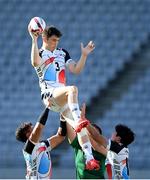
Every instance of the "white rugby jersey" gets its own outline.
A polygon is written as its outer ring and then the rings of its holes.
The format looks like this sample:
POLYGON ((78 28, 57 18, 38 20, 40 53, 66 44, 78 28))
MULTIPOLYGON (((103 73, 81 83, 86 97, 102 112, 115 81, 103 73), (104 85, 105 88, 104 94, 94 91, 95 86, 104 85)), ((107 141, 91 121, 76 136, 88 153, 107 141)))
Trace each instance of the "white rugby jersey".
POLYGON ((26 179, 50 179, 51 177, 52 166, 51 162, 50 153, 51 148, 48 140, 40 142, 36 144, 34 144, 30 141, 28 139, 23 150, 23 152, 24 158, 26 162, 27 170, 26 179))
POLYGON ((56 49, 52 52, 46 49, 42 48, 39 53, 40 57, 42 58, 41 62, 39 66, 35 67, 36 72, 39 78, 39 84, 41 88, 48 88, 46 87, 47 83, 48 85, 52 83, 62 84, 65 85, 66 83, 66 74, 65 70, 68 65, 68 64, 72 62, 72 58, 71 60, 69 53, 66 50, 58 48, 56 49))
MULTIPOLYGON (((110 140, 109 141, 108 149, 114 152, 118 155, 118 159, 120 163, 120 166, 122 179, 129 179, 129 167, 128 163, 129 155, 129 151, 128 147, 123 146, 125 145, 120 145, 117 143, 110 140)), ((108 160, 106 160, 106 165, 109 164, 110 164, 108 160)), ((109 171, 108 173, 110 173, 109 171)))

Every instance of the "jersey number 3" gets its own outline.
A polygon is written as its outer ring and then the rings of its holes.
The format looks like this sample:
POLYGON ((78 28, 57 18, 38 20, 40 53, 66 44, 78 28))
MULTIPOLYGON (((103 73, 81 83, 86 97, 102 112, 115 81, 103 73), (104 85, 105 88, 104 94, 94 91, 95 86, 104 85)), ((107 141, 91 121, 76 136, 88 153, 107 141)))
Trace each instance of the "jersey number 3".
POLYGON ((60 67, 58 62, 55 62, 56 67, 56 71, 60 71, 60 67))

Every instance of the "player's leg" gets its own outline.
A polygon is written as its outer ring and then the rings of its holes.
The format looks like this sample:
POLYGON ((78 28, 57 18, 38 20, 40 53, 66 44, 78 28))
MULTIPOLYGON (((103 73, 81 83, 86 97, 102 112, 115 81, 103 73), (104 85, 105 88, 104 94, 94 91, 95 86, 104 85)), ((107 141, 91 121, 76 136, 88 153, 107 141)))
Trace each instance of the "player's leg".
POLYGON ((76 124, 76 132, 80 132, 82 128, 87 126, 88 123, 87 120, 84 120, 80 121, 81 119, 81 114, 78 103, 78 88, 75 86, 69 86, 69 90, 67 95, 68 97, 68 105, 74 120, 75 120, 76 124))
POLYGON ((54 89, 52 93, 52 97, 57 105, 61 107, 63 107, 68 101, 68 96, 69 86, 66 86, 62 87, 58 87, 54 88, 54 89))
POLYGON ((58 87, 54 89, 51 95, 50 100, 54 101, 52 102, 63 108, 67 103, 69 107, 69 108, 74 120, 75 120, 75 128, 78 135, 79 142, 86 156, 86 163, 88 166, 87 168, 90 170, 99 168, 98 167, 98 163, 94 162, 94 158, 92 154, 92 150, 90 140, 89 142, 88 136, 85 129, 83 131, 82 128, 89 124, 87 120, 82 120, 80 123, 81 118, 81 114, 78 103, 78 91, 77 87, 73 86, 66 86, 64 87, 58 87))
MULTIPOLYGON (((86 169, 91 170, 95 169, 99 169, 100 166, 99 165, 98 161, 95 160, 93 156, 92 151, 91 144, 85 128, 82 128, 80 132, 77 133, 79 143, 82 149, 85 154, 86 160, 86 169)), ((66 109, 62 114, 64 118, 65 116, 65 118, 69 125, 71 125, 74 129, 76 125, 75 124, 73 120, 72 122, 73 117, 71 112, 68 107, 68 109, 66 109)))
POLYGON ((76 123, 77 124, 76 127, 77 132, 79 132, 83 127, 87 126, 88 123, 87 120, 81 121, 80 123, 81 115, 78 103, 78 90, 76 86, 66 86, 64 87, 58 87, 53 90, 52 96, 51 100, 53 98, 56 104, 63 108, 66 105, 64 104, 68 104, 69 108, 76 123))
POLYGON ((43 101, 46 106, 50 105, 49 106, 49 108, 54 111, 59 112, 63 110, 65 105, 68 104, 68 105, 70 109, 74 119, 77 125, 76 128, 77 132, 81 130, 82 128, 86 126, 88 122, 86 120, 79 122, 81 118, 78 102, 78 97, 77 99, 78 94, 78 90, 77 87, 73 86, 65 86, 63 87, 52 87, 48 89, 45 90, 44 95, 43 101))
POLYGON ((61 112, 62 109, 66 104, 68 100, 67 93, 69 91, 67 86, 65 87, 66 86, 62 87, 54 87, 53 86, 49 87, 50 88, 44 90, 44 92, 42 92, 42 100, 46 107, 49 107, 50 110, 57 112, 61 112))

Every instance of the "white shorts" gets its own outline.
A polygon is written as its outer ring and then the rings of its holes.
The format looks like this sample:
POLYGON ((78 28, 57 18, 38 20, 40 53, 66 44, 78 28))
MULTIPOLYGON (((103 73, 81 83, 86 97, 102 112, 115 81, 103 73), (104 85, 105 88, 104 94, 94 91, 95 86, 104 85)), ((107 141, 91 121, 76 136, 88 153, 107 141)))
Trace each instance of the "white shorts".
POLYGON ((48 83, 46 87, 48 88, 41 88, 41 97, 43 102, 46 107, 49 105, 49 99, 51 103, 51 107, 50 105, 49 109, 56 112, 62 112, 64 111, 64 107, 59 106, 55 101, 55 99, 53 97, 53 93, 55 89, 56 88, 60 87, 64 87, 65 85, 58 83, 49 83, 49 85, 48 83))

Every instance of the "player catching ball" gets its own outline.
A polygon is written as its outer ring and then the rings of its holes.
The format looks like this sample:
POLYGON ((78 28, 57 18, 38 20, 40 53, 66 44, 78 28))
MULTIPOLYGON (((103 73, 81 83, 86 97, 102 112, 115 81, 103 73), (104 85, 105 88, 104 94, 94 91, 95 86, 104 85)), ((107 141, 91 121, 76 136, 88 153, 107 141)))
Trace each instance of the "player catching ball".
POLYGON ((91 40, 84 48, 83 43, 81 43, 81 56, 77 63, 71 59, 70 55, 65 49, 61 48, 56 48, 62 35, 62 34, 55 26, 50 26, 46 27, 42 34, 42 46, 39 51, 38 44, 38 38, 41 33, 40 31, 33 32, 29 23, 28 29, 32 40, 31 55, 31 63, 35 69, 39 78, 39 83, 41 90, 41 94, 42 100, 47 107, 53 111, 60 112, 63 116, 67 117, 71 114, 75 122, 75 130, 78 135, 79 142, 85 154, 86 160, 86 169, 92 170, 99 168, 99 163, 94 158, 92 152, 91 144, 89 140, 88 136, 84 127, 86 127, 88 123, 87 119, 81 121, 81 114, 79 109, 78 100, 78 89, 75 85, 69 86, 66 85, 66 68, 68 68, 71 73, 75 74, 79 74, 83 69, 85 65, 88 55, 94 50, 95 46, 91 40))

